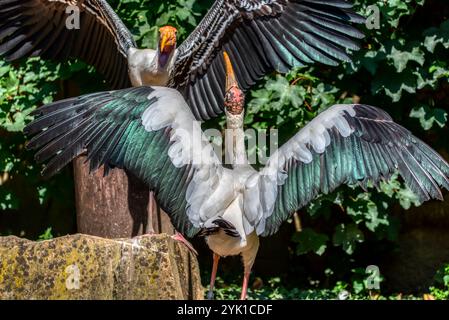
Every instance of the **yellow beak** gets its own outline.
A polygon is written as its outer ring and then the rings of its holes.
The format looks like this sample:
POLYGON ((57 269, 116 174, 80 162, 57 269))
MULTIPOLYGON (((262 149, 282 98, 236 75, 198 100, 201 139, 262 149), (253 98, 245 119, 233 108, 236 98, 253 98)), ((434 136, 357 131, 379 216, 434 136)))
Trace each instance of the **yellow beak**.
POLYGON ((239 88, 235 73, 232 65, 231 61, 227 52, 223 52, 224 59, 226 70, 226 92, 230 90, 233 87, 239 88))
POLYGON ((160 51, 164 53, 167 47, 170 39, 170 36, 166 33, 165 33, 161 35, 160 47, 160 51))

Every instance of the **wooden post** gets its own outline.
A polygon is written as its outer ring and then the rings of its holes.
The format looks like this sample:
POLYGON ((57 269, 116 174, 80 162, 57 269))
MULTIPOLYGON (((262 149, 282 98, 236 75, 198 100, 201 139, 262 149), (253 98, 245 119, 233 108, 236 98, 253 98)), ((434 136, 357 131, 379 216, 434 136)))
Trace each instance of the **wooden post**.
POLYGON ((112 170, 107 177, 103 177, 104 173, 102 168, 94 173, 89 173, 88 163, 85 163, 86 157, 80 157, 74 161, 74 174, 78 232, 85 234, 108 238, 129 238, 144 234, 159 233, 173 234, 174 230, 167 215, 157 205, 153 196, 148 187, 137 178, 123 170, 117 169, 112 170))

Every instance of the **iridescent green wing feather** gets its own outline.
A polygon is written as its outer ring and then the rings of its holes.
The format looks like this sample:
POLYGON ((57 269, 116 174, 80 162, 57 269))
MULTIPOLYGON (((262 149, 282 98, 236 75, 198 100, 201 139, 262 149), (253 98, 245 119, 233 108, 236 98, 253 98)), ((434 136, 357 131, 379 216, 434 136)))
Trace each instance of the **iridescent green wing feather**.
POLYGON ((417 196, 420 202, 432 199, 444 199, 440 188, 449 189, 449 165, 440 155, 426 144, 414 136, 406 129, 392 121, 388 114, 377 108, 364 105, 340 105, 331 108, 321 114, 280 149, 270 161, 268 166, 261 173, 251 191, 259 198, 261 205, 247 203, 247 207, 257 207, 254 211, 249 210, 248 215, 259 215, 258 233, 265 236, 275 234, 282 223, 320 194, 330 193, 343 184, 352 185, 359 185, 366 189, 369 182, 377 186, 380 181, 388 180, 394 172, 398 172, 406 184, 417 196))
POLYGON ((53 103, 38 109, 35 113, 37 119, 25 128, 25 133, 32 137, 27 148, 37 149, 36 160, 40 162, 47 162, 43 174, 47 176, 52 176, 76 157, 87 152, 91 170, 95 170, 104 165, 106 172, 115 167, 125 169, 144 181, 155 193, 158 203, 170 216, 176 229, 188 236, 193 236, 198 232, 189 219, 186 213, 188 205, 186 201, 186 192, 193 176, 192 166, 175 167, 167 153, 173 142, 170 141, 171 127, 167 126, 159 130, 147 131, 142 123, 142 116, 145 111, 155 106, 158 98, 148 98, 155 90, 148 87, 141 87, 112 92, 96 93, 53 103))

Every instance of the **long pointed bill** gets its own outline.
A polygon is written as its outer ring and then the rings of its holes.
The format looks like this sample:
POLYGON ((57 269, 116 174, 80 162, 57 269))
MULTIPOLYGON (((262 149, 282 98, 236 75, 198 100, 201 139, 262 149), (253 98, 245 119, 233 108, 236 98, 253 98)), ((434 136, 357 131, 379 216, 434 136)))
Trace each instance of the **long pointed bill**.
POLYGON ((231 61, 227 53, 228 52, 223 52, 224 60, 226 68, 226 92, 227 92, 233 87, 239 88, 231 61))
POLYGON ((161 53, 165 53, 169 51, 168 49, 171 49, 172 44, 169 45, 170 42, 171 44, 171 36, 169 34, 165 33, 161 35, 160 45, 160 49, 161 53))

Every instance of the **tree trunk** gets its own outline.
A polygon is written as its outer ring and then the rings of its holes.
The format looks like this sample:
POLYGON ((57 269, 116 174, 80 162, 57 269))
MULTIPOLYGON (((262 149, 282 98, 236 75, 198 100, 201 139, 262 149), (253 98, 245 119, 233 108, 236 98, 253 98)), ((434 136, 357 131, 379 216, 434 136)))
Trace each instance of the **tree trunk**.
POLYGON ((76 198, 78 232, 85 234, 108 238, 128 238, 151 233, 164 233, 173 234, 174 230, 167 215, 157 205, 153 196, 148 187, 137 178, 123 170, 117 169, 112 170, 107 177, 103 177, 104 173, 102 168, 95 172, 89 174, 89 165, 85 163, 86 157, 80 157, 74 161, 75 194, 76 198))

